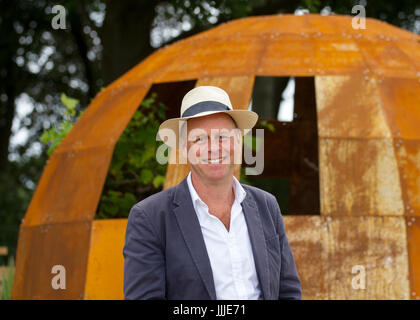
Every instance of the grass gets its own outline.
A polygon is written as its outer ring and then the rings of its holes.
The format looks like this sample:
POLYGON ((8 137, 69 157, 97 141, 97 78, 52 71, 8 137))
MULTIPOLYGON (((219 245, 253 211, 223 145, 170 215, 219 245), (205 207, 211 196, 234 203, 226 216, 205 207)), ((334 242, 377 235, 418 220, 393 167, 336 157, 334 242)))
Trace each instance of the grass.
POLYGON ((10 300, 11 298, 12 289, 14 274, 14 260, 12 256, 9 260, 7 272, 6 273, 4 269, 1 276, 1 291, 0 300, 10 300))

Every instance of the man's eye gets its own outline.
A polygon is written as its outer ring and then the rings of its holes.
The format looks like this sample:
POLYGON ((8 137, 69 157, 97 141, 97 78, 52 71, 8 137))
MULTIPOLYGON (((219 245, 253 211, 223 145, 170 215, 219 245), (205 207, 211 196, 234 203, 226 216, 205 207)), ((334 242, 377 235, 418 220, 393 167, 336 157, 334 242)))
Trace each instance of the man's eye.
POLYGON ((199 136, 201 137, 197 137, 195 140, 195 142, 205 142, 206 140, 207 139, 203 136, 199 136))

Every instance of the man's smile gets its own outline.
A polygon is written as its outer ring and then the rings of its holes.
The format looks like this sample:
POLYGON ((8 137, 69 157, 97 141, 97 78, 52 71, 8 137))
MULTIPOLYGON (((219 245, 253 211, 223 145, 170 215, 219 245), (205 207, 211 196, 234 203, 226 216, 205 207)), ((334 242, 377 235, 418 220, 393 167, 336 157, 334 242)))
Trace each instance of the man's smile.
POLYGON ((202 163, 207 164, 214 164, 223 163, 223 162, 227 157, 226 155, 225 157, 214 159, 202 159, 202 163))

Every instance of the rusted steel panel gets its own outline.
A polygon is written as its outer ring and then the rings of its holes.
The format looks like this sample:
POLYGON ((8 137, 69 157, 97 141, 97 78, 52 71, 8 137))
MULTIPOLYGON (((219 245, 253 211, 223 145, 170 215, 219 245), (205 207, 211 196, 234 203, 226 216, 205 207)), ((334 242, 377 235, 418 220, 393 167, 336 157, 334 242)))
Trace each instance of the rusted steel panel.
MULTIPOLYGON (((309 34, 317 34, 317 36, 339 36, 344 39, 347 38, 355 31, 349 28, 349 21, 351 27, 351 22, 344 17, 339 15, 330 15, 328 19, 323 16, 311 14, 309 15, 303 15, 308 21, 310 27, 306 27, 306 30, 300 30, 309 34)), ((368 30, 356 30, 358 32, 368 32, 368 30)), ((297 28, 295 32, 300 32, 297 28)))
POLYGON ((221 88, 227 92, 230 98, 232 105, 234 109, 244 110, 248 110, 249 105, 252 94, 254 80, 254 76, 240 76, 236 77, 228 77, 206 78, 199 79, 196 86, 211 85, 216 86, 221 88))
POLYGON ((135 112, 149 89, 150 85, 146 85, 139 87, 122 87, 119 89, 106 89, 106 92, 98 95, 77 122, 74 127, 58 147, 56 152, 61 152, 73 149, 80 149, 95 146, 103 146, 105 145, 113 147, 135 112))
POLYGON ((420 139, 420 73, 418 79, 389 78, 385 78, 379 83, 380 94, 384 110, 393 136, 396 137, 406 139, 420 139))
POLYGON ((392 136, 386 120, 385 114, 383 112, 376 79, 367 75, 360 74, 358 75, 328 76, 316 76, 315 80, 318 127, 318 133, 320 137, 357 138, 366 138, 379 137, 388 138, 392 136))
POLYGON ((404 202, 404 214, 408 216, 420 216, 420 140, 411 140, 395 138, 394 140, 394 144, 398 165, 402 191, 402 195, 404 202))
POLYGON ((343 37, 337 39, 330 36, 324 36, 320 35, 318 40, 315 36, 314 43, 314 58, 318 66, 322 70, 317 72, 319 74, 323 72, 326 66, 331 74, 334 69, 336 73, 350 73, 359 72, 365 68, 366 64, 360 51, 354 40, 343 37))
POLYGON ((83 220, 88 221, 93 220, 112 155, 113 148, 109 147, 100 147, 96 148, 92 148, 76 150, 59 153, 54 153, 48 161, 34 195, 22 223, 23 226, 46 224, 64 222, 78 221, 83 220))
POLYGON ((295 259, 302 286, 302 299, 409 299, 408 269, 408 258, 407 254, 405 221, 403 217, 350 217, 284 216, 286 231, 295 259), (365 289, 357 289, 357 286, 362 284, 357 277, 362 275, 361 270, 355 268, 352 274, 353 266, 361 266, 365 273, 365 289), (356 290, 352 287, 354 282, 356 286, 356 290))
POLYGON ((402 215, 404 210, 397 162, 392 139, 349 139, 319 138, 321 208, 321 215, 350 215, 354 216, 369 215, 402 215))
POLYGON ((239 31, 247 35, 258 36, 262 33, 276 32, 283 34, 296 34, 305 33, 309 35, 319 33, 326 35, 336 34, 350 39, 353 37, 371 37, 376 38, 378 34, 389 35, 394 39, 408 39, 412 40, 417 37, 415 34, 381 21, 375 19, 367 18, 367 29, 353 29, 352 24, 352 17, 348 16, 338 15, 322 16, 318 14, 309 14, 298 16, 291 14, 280 14, 268 16, 251 17, 235 20, 219 26, 193 37, 200 37, 200 35, 213 36, 229 36, 239 31))
POLYGON ((420 41, 401 40, 393 43, 407 56, 408 62, 409 60, 411 64, 416 67, 417 71, 417 76, 419 79, 420 75, 419 73, 420 69, 420 41))
POLYGON ((389 36, 384 37, 386 38, 372 39, 356 39, 357 44, 367 63, 371 72, 375 73, 379 76, 415 78, 416 76, 416 71, 415 67, 411 62, 407 55, 399 49, 399 48, 389 36))
MULTIPOLYGON (((141 83, 145 81, 155 83, 196 79, 197 77, 185 75, 185 77, 176 77, 176 73, 169 81, 164 80, 164 76, 167 72, 173 75, 173 70, 180 66, 180 70, 184 70, 186 68, 179 65, 188 60, 191 55, 197 47, 198 43, 206 42, 207 38, 204 34, 203 37, 204 39, 193 37, 181 40, 169 46, 165 46, 157 51, 147 58, 149 68, 151 68, 151 74, 147 77, 135 81, 141 83)), ((141 73, 143 62, 135 67, 141 73)), ((133 69, 133 72, 130 76, 135 79, 139 79, 133 69)))
POLYGON ((409 269, 410 291, 410 299, 416 300, 420 300, 420 242, 420 219, 417 217, 406 217, 407 240, 408 244, 409 269))
MULTIPOLYGON (((249 104, 252 94, 253 85, 254 81, 254 77, 250 76, 242 76, 240 77, 232 77, 210 78, 205 78, 197 80, 196 86, 211 85, 217 86, 225 90, 229 94, 232 105, 234 109, 248 109, 249 104)), ((184 164, 178 165, 169 163, 166 175, 164 189, 177 185, 180 182, 186 177, 190 169, 188 164, 184 164)), ((235 175, 239 180, 240 174, 240 166, 239 164, 235 166, 235 175)), ((171 157, 179 157, 179 153, 177 150, 177 155, 173 154, 174 150, 171 150, 171 157)))
POLYGON ((328 299, 409 299, 408 262, 405 221, 404 217, 324 217, 324 222, 321 228, 321 238, 323 250, 322 259, 325 267, 324 280, 324 289, 328 299), (354 289, 353 284, 363 284, 353 277, 363 275, 362 271, 353 271, 356 265, 363 267, 365 274, 365 289, 354 289))
MULTIPOLYGON (((158 82, 220 76, 245 74, 270 75, 293 75, 336 74, 360 72, 368 67, 382 75, 392 75, 399 71, 411 77, 415 76, 414 67, 408 62, 414 56, 398 49, 397 40, 402 39, 412 45, 419 39, 417 35, 368 18, 369 28, 365 30, 353 30, 350 17, 335 16, 323 17, 316 15, 297 16, 293 15, 277 15, 264 17, 242 19, 235 23, 231 22, 176 43, 177 47, 182 46, 186 51, 176 55, 177 59, 162 69, 162 74, 153 78, 158 82), (381 65, 376 61, 381 59, 381 65)), ((171 46, 166 50, 162 50, 161 55, 173 54, 171 46)))
POLYGON ((302 291, 302 299, 324 299, 323 278, 324 274, 329 271, 325 269, 322 259, 321 225, 323 219, 319 216, 283 216, 287 235, 295 260, 298 273, 301 281, 302 291))
POLYGON ((333 23, 332 27, 336 33, 340 33, 344 36, 351 37, 358 39, 378 39, 376 38, 387 40, 382 36, 386 35, 390 37, 390 39, 412 39, 412 36, 416 34, 394 26, 390 24, 376 19, 370 18, 366 18, 366 29, 356 29, 352 27, 352 21, 353 17, 341 15, 337 15, 332 19, 328 19, 333 23))
POLYGON ((319 20, 316 15, 309 15, 295 16, 298 18, 294 18, 295 15, 291 14, 285 14, 283 15, 278 15, 279 19, 278 30, 283 33, 299 34, 303 33, 308 34, 318 31, 324 31, 322 30, 317 30, 314 26, 312 22, 314 20, 319 20))
POLYGON ((270 41, 266 40, 266 46, 260 61, 257 71, 257 75, 275 75, 279 76, 286 75, 310 75, 315 72, 314 63, 314 42, 305 38, 300 35, 285 35, 281 34, 270 41))
POLYGON ((187 42, 183 45, 190 47, 190 54, 185 56, 174 57, 174 62, 162 71, 161 75, 157 78, 156 82, 162 82, 177 81, 187 79, 194 79, 208 77, 221 77, 240 75, 250 75, 254 74, 261 56, 264 43, 261 39, 257 38, 240 37, 231 39, 215 38, 201 39, 187 42))
POLYGON ((291 34, 273 33, 267 37, 271 41, 267 41, 266 48, 264 52, 264 56, 258 69, 258 74, 273 75, 299 75, 359 73, 366 68, 366 64, 359 49, 354 41, 335 35, 325 35, 318 33, 307 34, 303 32, 300 34, 291 34))
POLYGON ((86 282, 84 294, 84 299, 94 300, 115 299, 124 299, 123 287, 124 261, 122 252, 124 244, 125 234, 127 219, 111 219, 109 220, 95 220, 92 224, 92 231, 90 237, 90 246, 87 270, 86 282))
POLYGON ((12 293, 12 299, 83 299, 89 246, 89 241, 91 222, 72 222, 74 223, 52 224, 46 224, 41 226, 21 227, 19 235, 15 274, 12 293), (65 289, 54 289, 52 286, 52 279, 58 275, 51 272, 54 265, 62 265, 65 269, 65 289))

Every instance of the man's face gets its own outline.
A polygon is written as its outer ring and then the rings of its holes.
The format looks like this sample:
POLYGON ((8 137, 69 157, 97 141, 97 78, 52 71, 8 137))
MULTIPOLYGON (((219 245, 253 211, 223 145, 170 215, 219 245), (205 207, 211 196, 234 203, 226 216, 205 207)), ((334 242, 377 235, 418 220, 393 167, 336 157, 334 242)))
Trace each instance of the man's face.
POLYGON ((189 119, 187 123, 187 147, 188 159, 192 171, 204 181, 214 181, 221 180, 233 175, 235 154, 235 151, 241 153, 241 139, 237 129, 235 130, 235 124, 228 114, 218 113, 211 115, 189 119))

